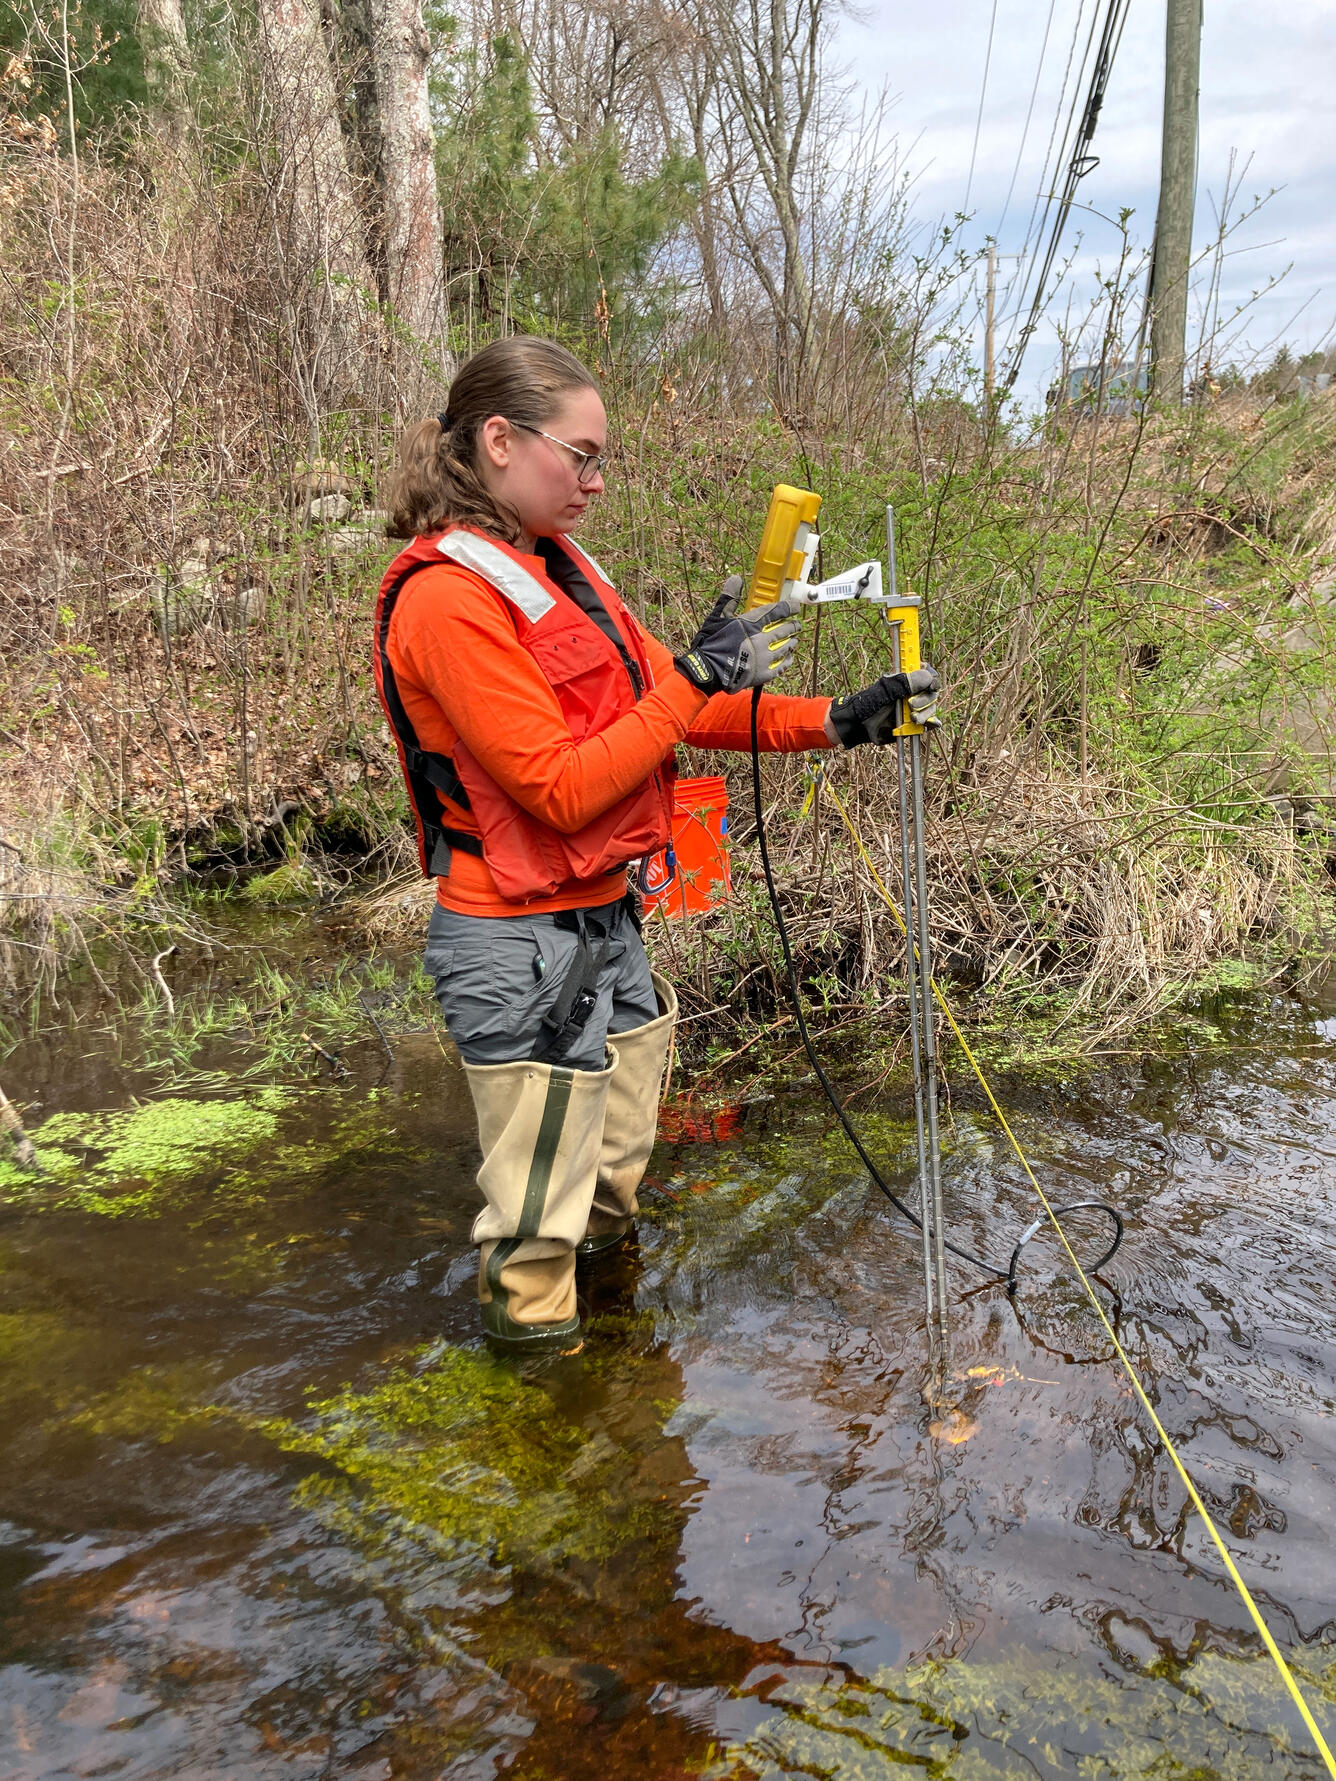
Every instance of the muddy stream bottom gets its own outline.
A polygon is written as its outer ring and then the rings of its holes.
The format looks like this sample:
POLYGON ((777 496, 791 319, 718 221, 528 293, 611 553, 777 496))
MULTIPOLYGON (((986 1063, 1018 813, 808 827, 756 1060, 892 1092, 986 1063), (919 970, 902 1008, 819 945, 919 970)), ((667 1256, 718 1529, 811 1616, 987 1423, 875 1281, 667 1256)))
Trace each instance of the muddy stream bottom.
MULTIPOLYGON (((1324 1771, 1238 1596, 1051 1239, 1030 1245, 1015 1302, 954 1263, 948 1417, 926 1389, 917 1243, 870 1184, 819 1102, 778 1082, 721 1142, 674 1113, 652 1161, 636 1246, 586 1278, 587 1341, 579 1356, 548 1364, 494 1359, 478 1338, 469 1227, 476 1208, 471 1117, 461 1071, 430 1034, 396 1041, 394 1065, 341 1086, 251 1088, 237 1098, 135 1098, 100 1040, 48 1062, 40 1181, 0 1166, 0 1774, 10 1781, 69 1776, 384 1777, 832 1777, 1317 1777, 1324 1771)), ((1128 1216, 1127 1243, 1104 1277, 1122 1337, 1330 1739, 1336 1735, 1336 1309, 1336 1019, 1319 1007, 1273 1011, 1224 1049, 1173 1064, 1124 1059, 1064 1090, 1009 1080, 1018 1131, 1054 1201, 1110 1197, 1128 1216)), ((953 1066, 946 1176, 955 1236, 1002 1260, 1036 1209, 1022 1176, 953 1066)), ((913 1137, 901 1099, 861 1102, 874 1144, 909 1185, 913 1137)), ((1073 1218, 1090 1254, 1103 1228, 1073 1218)))

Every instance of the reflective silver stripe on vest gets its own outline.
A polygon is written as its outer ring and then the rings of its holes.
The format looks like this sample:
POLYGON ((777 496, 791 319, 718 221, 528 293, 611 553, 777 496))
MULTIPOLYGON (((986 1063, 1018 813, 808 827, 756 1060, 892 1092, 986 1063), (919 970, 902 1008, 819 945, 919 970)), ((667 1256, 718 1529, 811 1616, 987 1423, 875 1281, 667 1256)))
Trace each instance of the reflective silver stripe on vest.
POLYGON ((445 556, 480 575, 516 606, 530 622, 536 622, 555 606, 555 601, 536 578, 492 542, 468 532, 454 531, 439 539, 437 548, 445 556))
POLYGON ((582 545, 576 545, 573 539, 566 537, 565 542, 567 547, 579 562, 581 558, 608 587, 613 587, 613 583, 597 561, 582 545))

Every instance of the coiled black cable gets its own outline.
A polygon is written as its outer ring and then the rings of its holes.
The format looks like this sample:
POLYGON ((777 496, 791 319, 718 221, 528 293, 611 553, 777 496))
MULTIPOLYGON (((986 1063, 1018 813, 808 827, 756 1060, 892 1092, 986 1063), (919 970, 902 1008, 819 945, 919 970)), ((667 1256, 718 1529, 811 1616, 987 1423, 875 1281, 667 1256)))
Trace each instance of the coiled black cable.
MULTIPOLYGON (((923 1222, 889 1185, 852 1122, 819 1057, 806 1022, 800 984, 786 924, 779 901, 769 855, 762 794, 758 729, 758 710, 761 688, 753 689, 750 711, 750 745, 753 801, 760 858, 768 896, 782 948, 788 984, 803 1048, 820 1086, 848 1138, 878 1188, 902 1216, 921 1232, 923 1222)), ((1009 1295, 1017 1290, 1016 1271, 1023 1248, 1041 1228, 1042 1221, 1035 1221, 1022 1235, 1013 1250, 1008 1268, 1001 1268, 946 1239, 943 1244, 950 1253, 993 1278, 1005 1282, 1009 1295)), ((1124 1222, 1115 1208, 1101 1201, 1085 1201, 1054 1209, 1055 1217, 1077 1209, 1097 1209, 1107 1213, 1115 1225, 1114 1241, 1090 1271, 1095 1273, 1114 1257, 1124 1237, 1124 1222)))

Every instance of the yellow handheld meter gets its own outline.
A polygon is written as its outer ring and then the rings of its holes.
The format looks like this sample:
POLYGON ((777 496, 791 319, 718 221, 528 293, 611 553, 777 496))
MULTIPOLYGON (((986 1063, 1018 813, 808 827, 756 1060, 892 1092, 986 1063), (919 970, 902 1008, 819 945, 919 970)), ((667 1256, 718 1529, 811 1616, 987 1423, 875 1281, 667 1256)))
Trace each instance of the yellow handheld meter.
POLYGON ((745 610, 772 603, 780 598, 788 583, 804 581, 815 549, 816 535, 813 529, 822 499, 813 492, 780 484, 773 491, 751 580, 745 610))
MULTIPOLYGON (((862 602, 879 606, 890 628, 896 670, 911 673, 921 666, 919 596, 898 591, 893 509, 887 508, 887 535, 889 592, 883 592, 882 564, 872 560, 815 585, 808 579, 820 539, 814 529, 822 498, 816 493, 781 484, 773 490, 744 610, 766 606, 785 596, 799 606, 862 602)), ((913 718, 906 701, 895 735, 901 737, 922 735, 926 726, 913 718)), ((935 717, 929 714, 928 723, 935 725, 935 717)))

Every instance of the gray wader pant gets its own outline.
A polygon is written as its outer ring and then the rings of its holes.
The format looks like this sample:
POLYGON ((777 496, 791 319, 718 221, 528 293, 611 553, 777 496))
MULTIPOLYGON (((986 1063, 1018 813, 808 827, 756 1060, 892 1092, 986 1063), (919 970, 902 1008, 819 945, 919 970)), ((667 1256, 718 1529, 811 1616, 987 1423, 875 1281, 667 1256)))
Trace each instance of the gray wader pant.
POLYGON ((637 1208, 636 1192, 653 1145, 661 1087, 678 1003, 669 983, 651 970, 634 917, 624 902, 567 913, 497 918, 467 916, 438 907, 431 916, 425 960, 447 1026, 463 1060, 477 1115, 483 1159, 477 1178, 486 1203, 472 1230, 482 1250, 479 1291, 487 1333, 517 1346, 578 1332, 574 1277, 575 1258, 621 1241, 637 1208))

